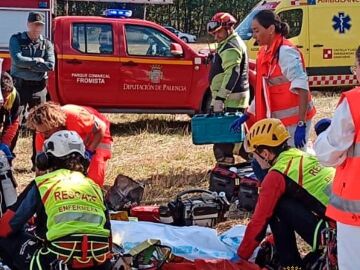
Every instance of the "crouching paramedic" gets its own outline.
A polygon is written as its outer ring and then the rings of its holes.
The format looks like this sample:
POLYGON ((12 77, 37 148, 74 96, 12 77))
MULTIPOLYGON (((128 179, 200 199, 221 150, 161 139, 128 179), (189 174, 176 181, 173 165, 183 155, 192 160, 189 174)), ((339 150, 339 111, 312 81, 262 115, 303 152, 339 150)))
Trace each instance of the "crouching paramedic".
POLYGON ((111 158, 111 148, 112 138, 110 134, 110 123, 105 116, 101 114, 93 108, 74 105, 69 105, 61 106, 52 102, 47 102, 32 109, 29 114, 27 124, 30 129, 36 130, 36 153, 42 152, 42 145, 45 140, 55 132, 61 130, 72 130, 77 132, 83 140, 86 148, 86 154, 90 160, 89 170, 88 168, 87 176, 101 186, 104 184, 106 167, 107 160, 111 158))
POLYGON ((35 178, 20 196, 17 204, 7 211, 0 221, 0 240, 0 255, 11 268, 18 269, 61 269, 66 266, 70 269, 108 269, 110 256, 110 225, 101 188, 90 179, 84 176, 88 165, 88 161, 85 156, 85 148, 82 140, 76 132, 63 130, 55 133, 44 143, 44 152, 36 157, 41 170, 48 169, 49 173, 35 178), (37 238, 24 232, 23 228, 27 222, 35 213, 37 215, 36 224, 36 234, 37 238))
POLYGON ((334 169, 321 166, 316 157, 295 148, 289 148, 287 144, 290 135, 286 128, 279 119, 268 118, 255 123, 250 129, 245 142, 247 151, 252 153, 263 169, 270 169, 262 183, 256 208, 253 216, 247 227, 244 238, 238 250, 239 257, 247 261, 261 241, 269 224, 274 237, 276 249, 279 253, 282 269, 304 269, 304 263, 300 257, 296 244, 295 231, 314 249, 311 258, 319 254, 320 233, 327 224, 325 214, 326 207, 329 201, 329 192, 334 174, 334 169))
POLYGON ((4 72, 1 75, 1 93, 3 97, 4 101, 3 105, 0 108, 0 125, 2 128, 0 139, 1 143, 12 151, 14 149, 16 142, 16 135, 19 128, 19 117, 21 109, 20 108, 20 98, 18 93, 14 86, 12 78, 8 73, 4 72))

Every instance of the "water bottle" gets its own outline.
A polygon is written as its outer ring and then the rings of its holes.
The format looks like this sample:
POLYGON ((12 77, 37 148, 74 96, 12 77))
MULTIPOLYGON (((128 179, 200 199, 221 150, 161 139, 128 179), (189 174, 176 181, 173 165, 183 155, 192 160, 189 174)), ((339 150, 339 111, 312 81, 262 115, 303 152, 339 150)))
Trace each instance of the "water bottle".
POLYGON ((1 180, 2 189, 3 193, 3 196, 6 207, 8 207, 16 203, 17 199, 17 195, 16 190, 11 179, 6 175, 6 178, 3 180, 1 180))
POLYGON ((16 189, 13 182, 11 178, 12 176, 11 167, 7 158, 4 152, 0 150, 0 174, 6 178, 1 180, 0 179, 1 182, 3 197, 6 207, 8 207, 14 204, 17 200, 17 194, 16 189))

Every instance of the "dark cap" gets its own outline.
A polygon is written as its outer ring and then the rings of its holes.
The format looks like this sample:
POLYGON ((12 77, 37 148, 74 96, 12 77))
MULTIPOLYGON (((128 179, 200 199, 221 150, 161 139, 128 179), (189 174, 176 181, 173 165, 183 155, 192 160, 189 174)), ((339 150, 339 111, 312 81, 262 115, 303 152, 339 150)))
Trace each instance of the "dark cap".
POLYGON ((329 127, 331 123, 331 119, 329 118, 324 118, 320 120, 319 120, 315 125, 314 127, 316 135, 318 135, 322 133, 324 131, 329 127))
POLYGON ((39 12, 30 12, 28 16, 28 22, 31 23, 36 23, 45 24, 45 18, 43 13, 39 12))

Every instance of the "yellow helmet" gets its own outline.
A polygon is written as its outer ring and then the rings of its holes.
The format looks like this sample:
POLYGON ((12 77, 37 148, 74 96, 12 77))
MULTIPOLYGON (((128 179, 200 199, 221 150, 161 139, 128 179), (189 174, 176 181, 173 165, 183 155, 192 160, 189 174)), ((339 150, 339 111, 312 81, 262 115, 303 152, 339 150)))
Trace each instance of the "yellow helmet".
POLYGON ((251 127, 246 137, 247 146, 246 148, 247 152, 254 152, 258 146, 262 145, 264 146, 275 147, 280 145, 290 138, 290 134, 289 133, 282 122, 278 119, 272 118, 264 119, 257 122, 251 127))

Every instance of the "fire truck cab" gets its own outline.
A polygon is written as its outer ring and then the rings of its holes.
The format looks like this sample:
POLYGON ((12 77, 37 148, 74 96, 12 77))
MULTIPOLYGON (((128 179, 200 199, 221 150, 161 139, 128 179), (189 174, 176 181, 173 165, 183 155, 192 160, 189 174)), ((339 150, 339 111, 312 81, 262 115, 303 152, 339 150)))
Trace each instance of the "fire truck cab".
POLYGON ((102 16, 68 16, 52 18, 53 4, 52 0, 3 0, 0 4, 0 58, 4 59, 3 70, 9 70, 11 64, 8 46, 11 35, 26 30, 27 16, 30 11, 39 11, 44 13, 46 20, 44 36, 52 40, 54 44, 56 57, 56 64, 55 71, 49 73, 48 89, 52 100, 64 105, 68 103, 91 106, 106 112, 163 113, 184 113, 191 114, 206 110, 209 105, 211 97, 208 80, 209 65, 207 55, 195 52, 191 47, 172 33, 156 23, 143 20, 129 18, 132 11, 120 10, 109 10, 102 16))
POLYGON ((104 111, 118 112, 155 113, 192 113, 200 111, 206 107, 209 101, 208 82, 209 65, 207 61, 207 56, 199 54, 176 36, 159 25, 145 20, 124 18, 66 16, 54 18, 54 42, 56 50, 57 60, 56 69, 49 88, 50 90, 51 98, 63 104, 72 103, 100 108, 104 111))

